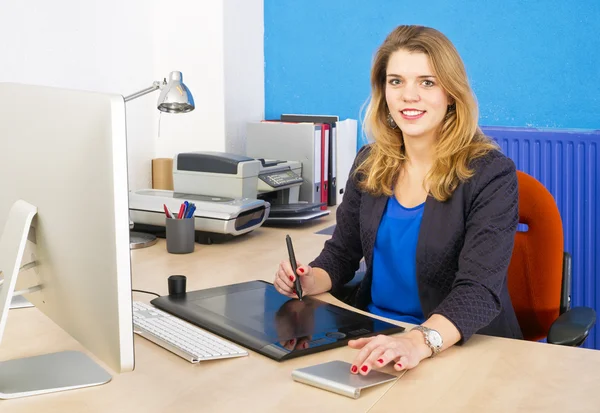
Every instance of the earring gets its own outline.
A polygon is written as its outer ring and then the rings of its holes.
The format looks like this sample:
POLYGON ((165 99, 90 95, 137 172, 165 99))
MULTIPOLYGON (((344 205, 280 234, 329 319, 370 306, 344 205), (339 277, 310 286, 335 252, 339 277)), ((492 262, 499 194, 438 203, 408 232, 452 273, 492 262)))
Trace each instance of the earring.
POLYGON ((447 108, 447 112, 445 116, 445 119, 448 119, 451 115, 456 109, 456 105, 455 103, 451 105, 448 105, 447 108))
POLYGON ((391 115, 391 113, 388 113, 387 118, 388 126, 392 129, 397 129, 398 127, 396 123, 391 115))

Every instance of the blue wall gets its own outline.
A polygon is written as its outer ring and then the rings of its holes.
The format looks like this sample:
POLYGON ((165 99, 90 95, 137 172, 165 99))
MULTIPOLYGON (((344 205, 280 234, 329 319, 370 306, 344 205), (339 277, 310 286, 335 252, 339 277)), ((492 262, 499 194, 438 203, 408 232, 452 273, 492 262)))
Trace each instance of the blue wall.
POLYGON ((480 105, 480 121, 481 125, 557 128, 600 129, 600 0, 561 1, 555 0, 454 1, 434 0, 423 3, 393 0, 265 0, 265 112, 267 118, 279 118, 281 113, 339 114, 343 118, 359 119, 360 108, 369 95, 369 70, 374 51, 393 28, 400 24, 419 24, 435 27, 447 35, 457 48, 463 59, 480 105))

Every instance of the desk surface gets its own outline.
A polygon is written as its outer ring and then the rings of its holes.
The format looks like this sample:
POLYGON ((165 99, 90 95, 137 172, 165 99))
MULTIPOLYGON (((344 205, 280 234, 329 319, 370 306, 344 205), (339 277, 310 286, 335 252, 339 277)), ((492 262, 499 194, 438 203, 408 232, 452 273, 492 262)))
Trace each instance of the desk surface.
MULTIPOLYGON (((351 362, 356 352, 347 346, 279 363, 251 351, 248 357, 204 362, 192 364, 144 339, 135 336, 136 366, 134 372, 115 375, 110 383, 96 387, 0 402, 0 410, 13 413, 32 412, 190 412, 195 411, 218 412, 311 412, 315 411, 382 412, 403 410, 426 411, 430 408, 451 412, 588 412, 600 410, 600 351, 565 347, 475 335, 466 345, 449 349, 436 358, 425 361, 395 382, 364 390, 360 398, 354 400, 295 382, 290 377, 294 369, 335 359, 351 362)), ((167 276, 174 274, 185 274, 188 280, 188 291, 257 279, 272 281, 278 262, 286 257, 285 233, 292 235, 298 260, 306 264, 318 254, 328 236, 314 234, 333 223, 333 216, 314 224, 300 229, 260 228, 242 237, 220 245, 196 245, 196 252, 184 255, 173 255, 166 252, 164 239, 152 247, 132 251, 133 287, 167 295, 167 276)), ((36 309, 11 310, 0 351, 0 361, 69 349, 86 351, 82 347, 36 309)), ((133 299, 147 302, 153 297, 134 292, 133 299)), ((318 298, 345 306, 327 293, 318 298)), ((390 367, 383 370, 397 375, 390 367)))

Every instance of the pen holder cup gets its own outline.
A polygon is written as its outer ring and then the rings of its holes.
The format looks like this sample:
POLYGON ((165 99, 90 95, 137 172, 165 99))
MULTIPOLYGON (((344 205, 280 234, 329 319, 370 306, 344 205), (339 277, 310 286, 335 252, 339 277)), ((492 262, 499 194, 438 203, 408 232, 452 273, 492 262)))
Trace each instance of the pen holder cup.
POLYGON ((195 233, 194 218, 175 219, 171 218, 166 218, 166 238, 167 250, 169 253, 178 254, 193 253, 195 246, 195 233))

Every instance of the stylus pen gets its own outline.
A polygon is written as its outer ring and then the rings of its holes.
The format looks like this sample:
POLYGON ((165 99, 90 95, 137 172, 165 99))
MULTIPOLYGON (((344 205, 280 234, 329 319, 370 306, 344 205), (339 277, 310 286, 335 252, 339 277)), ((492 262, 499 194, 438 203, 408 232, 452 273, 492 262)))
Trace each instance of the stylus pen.
POLYGON ((294 251, 291 238, 289 235, 286 235, 286 242, 288 251, 289 259, 291 265, 294 273, 295 284, 295 288, 299 299, 302 300, 302 294, 303 294, 300 280, 297 274, 297 263, 295 257, 294 251))

